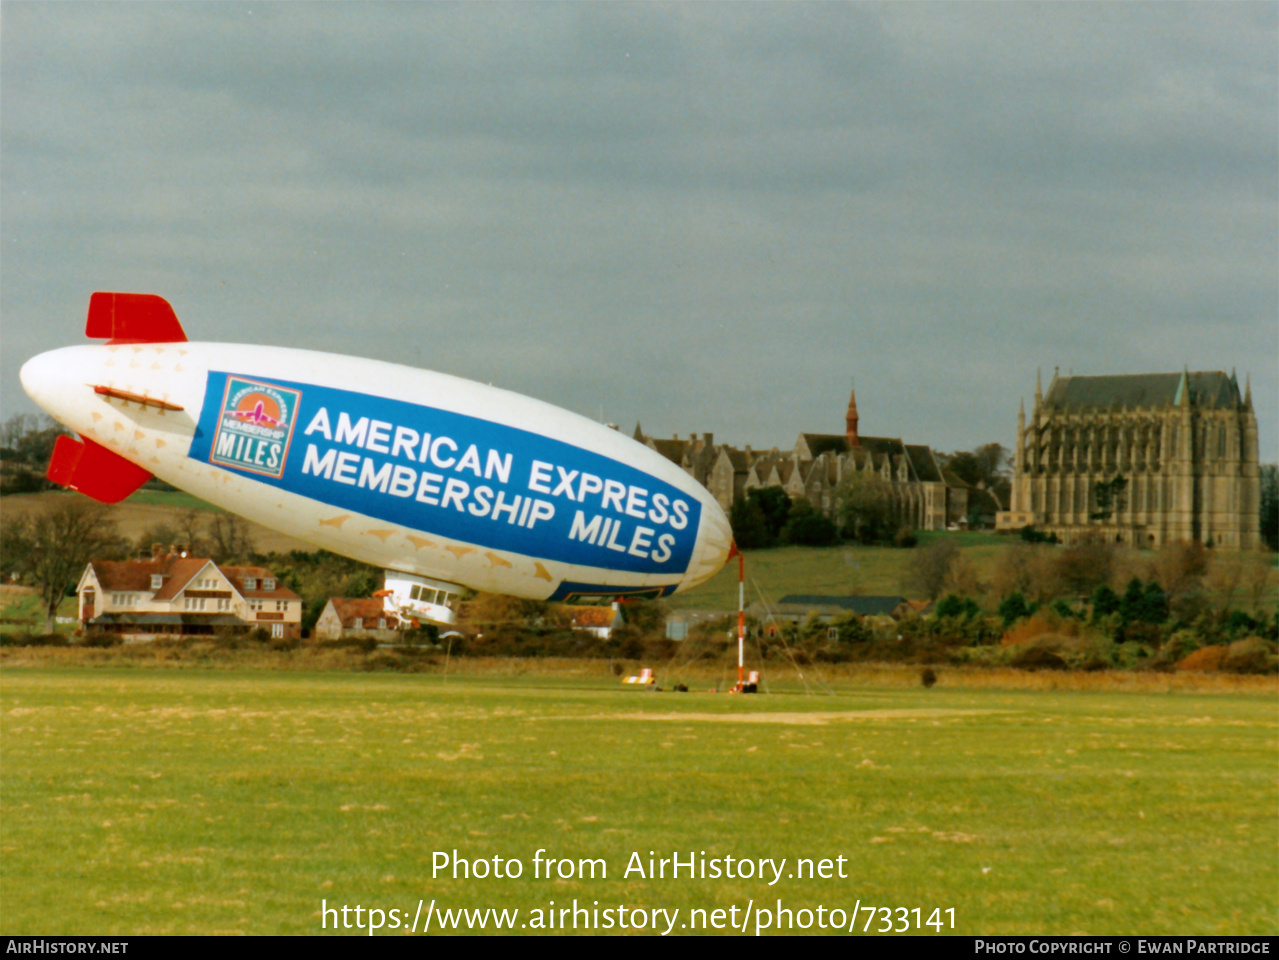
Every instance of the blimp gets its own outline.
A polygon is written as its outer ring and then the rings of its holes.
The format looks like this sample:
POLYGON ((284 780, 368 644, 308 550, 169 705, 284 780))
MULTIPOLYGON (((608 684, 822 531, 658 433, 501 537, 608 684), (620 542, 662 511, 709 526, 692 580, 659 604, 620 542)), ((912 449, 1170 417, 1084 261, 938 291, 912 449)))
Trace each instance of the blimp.
POLYGON ((37 404, 78 436, 59 437, 48 470, 49 479, 104 503, 120 502, 153 476, 206 501, 308 543, 385 569, 385 605, 403 618, 452 623, 455 600, 469 589, 565 603, 668 596, 701 585, 721 569, 733 548, 730 523, 710 493, 674 463, 614 429, 542 401, 454 376, 380 361, 292 348, 189 341, 169 301, 154 294, 98 292, 91 295, 85 335, 96 343, 61 348, 35 356, 20 369, 22 386, 37 404))

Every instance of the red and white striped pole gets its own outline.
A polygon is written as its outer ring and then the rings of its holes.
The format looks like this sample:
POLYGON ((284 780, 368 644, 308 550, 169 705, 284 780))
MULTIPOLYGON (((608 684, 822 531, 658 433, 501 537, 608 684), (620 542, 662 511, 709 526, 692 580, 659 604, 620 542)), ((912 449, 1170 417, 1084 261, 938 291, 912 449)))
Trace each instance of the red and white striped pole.
POLYGON ((740 694, 744 688, 744 637, 745 629, 744 606, 744 556, 739 550, 738 554, 739 566, 739 599, 738 622, 738 673, 737 690, 740 694))

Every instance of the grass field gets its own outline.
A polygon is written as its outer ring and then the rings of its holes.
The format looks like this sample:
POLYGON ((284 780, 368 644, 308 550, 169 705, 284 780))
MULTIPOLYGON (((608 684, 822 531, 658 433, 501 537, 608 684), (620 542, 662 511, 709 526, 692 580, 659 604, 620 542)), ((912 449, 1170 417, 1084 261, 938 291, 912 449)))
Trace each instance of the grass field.
POLYGON ((783 678, 760 698, 642 692, 587 673, 474 674, 467 676, 13 667, 0 674, 0 928, 5 934, 319 933, 321 902, 399 910, 406 926, 418 904, 519 909, 516 926, 550 903, 678 909, 674 933, 694 909, 772 907, 860 909, 857 931, 868 921, 866 906, 954 910, 956 933, 1279 934, 1279 720, 1271 682, 1264 693, 1168 693, 829 684, 830 696, 807 696, 783 678), (633 851, 646 865, 653 857, 787 858, 781 880, 624 877, 633 851), (463 857, 522 861, 520 879, 432 878, 433 853, 455 851, 463 857), (558 860, 603 859, 608 877, 545 880, 531 876, 538 849, 558 860), (845 859, 846 879, 797 879, 788 875, 799 857, 845 859))
MULTIPOLYGON (((34 588, 8 585, 0 585, 0 634, 24 632, 38 632, 43 629, 44 617, 43 605, 34 588)), ((57 612, 57 617, 72 618, 78 616, 78 601, 76 597, 66 597, 60 603, 57 612)), ((77 623, 57 623, 55 627, 57 633, 69 633, 76 629, 77 623)))
MULTIPOLYGON (((782 547, 746 552, 747 602, 763 600, 773 605, 788 593, 848 595, 903 595, 916 598, 918 592, 904 585, 907 566, 913 554, 910 550, 849 544, 835 547, 782 547)), ((733 610, 737 607, 738 571, 734 560, 708 582, 695 590, 670 597, 666 602, 674 609, 733 610)), ((933 534, 953 538, 960 546, 963 555, 984 578, 988 578, 998 553, 1013 541, 989 533, 933 534)))
POLYGON ((129 496, 125 502, 132 504, 151 505, 164 507, 179 511, 194 510, 219 513, 224 512, 221 508, 181 490, 166 491, 140 489, 129 496))

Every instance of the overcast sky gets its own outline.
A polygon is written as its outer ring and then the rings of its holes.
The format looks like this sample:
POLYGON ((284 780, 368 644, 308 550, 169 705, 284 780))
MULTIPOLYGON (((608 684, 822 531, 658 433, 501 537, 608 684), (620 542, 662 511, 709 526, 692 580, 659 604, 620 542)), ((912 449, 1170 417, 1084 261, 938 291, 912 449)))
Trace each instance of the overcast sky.
POLYGON ((954 450, 1013 440, 1019 398, 1032 399, 1037 368, 1087 375, 1217 369, 1251 375, 1264 461, 1279 460, 1279 39, 1276 3, 727 4, 9 3, 0 10, 0 414, 32 412, 16 373, 31 354, 80 341, 92 290, 155 292, 171 300, 190 338, 296 345, 408 363, 482 380, 658 436, 713 430, 717 442, 790 447, 799 432, 842 432, 849 385, 855 382, 863 432, 954 450))

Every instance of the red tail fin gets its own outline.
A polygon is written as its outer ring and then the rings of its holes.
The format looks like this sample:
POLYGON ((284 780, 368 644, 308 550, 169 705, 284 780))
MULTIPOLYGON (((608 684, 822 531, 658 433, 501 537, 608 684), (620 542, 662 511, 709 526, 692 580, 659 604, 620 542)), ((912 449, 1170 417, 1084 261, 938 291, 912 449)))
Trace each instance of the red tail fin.
POLYGON ((108 338, 110 343, 142 343, 185 342, 187 338, 176 315, 168 301, 158 295, 125 293, 94 292, 90 299, 86 329, 86 335, 91 338, 108 338))
POLYGON ((58 436, 46 475, 52 482, 70 488, 103 503, 116 503, 126 498, 152 477, 151 473, 90 439, 84 437, 82 442, 67 436, 58 436))

